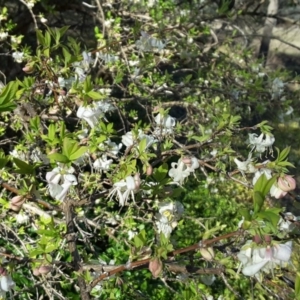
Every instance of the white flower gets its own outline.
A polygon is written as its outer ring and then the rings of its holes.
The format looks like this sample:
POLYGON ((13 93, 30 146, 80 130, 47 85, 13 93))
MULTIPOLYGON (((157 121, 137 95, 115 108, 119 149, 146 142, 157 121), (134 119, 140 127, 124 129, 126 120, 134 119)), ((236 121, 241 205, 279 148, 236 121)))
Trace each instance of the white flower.
POLYGON ((45 154, 43 154, 39 148, 35 148, 32 152, 30 156, 30 159, 34 162, 42 162, 44 164, 49 164, 50 160, 48 158, 45 154))
POLYGON ((293 222, 293 221, 297 221, 297 217, 291 213, 290 212, 286 212, 285 214, 284 212, 284 218, 281 217, 277 225, 279 230, 281 231, 285 231, 289 232, 291 229, 293 222))
POLYGON ((131 131, 127 132, 126 134, 122 136, 122 142, 127 148, 133 146, 134 144, 139 142, 145 139, 146 141, 146 148, 144 149, 147 149, 153 144, 158 141, 151 135, 146 135, 140 128, 138 131, 138 135, 135 139, 133 132, 131 131))
POLYGON ((35 3, 35 1, 33 0, 32 1, 28 1, 27 3, 27 7, 30 9, 32 9, 34 7, 35 3))
POLYGON ((258 135, 254 133, 255 134, 249 134, 249 142, 252 147, 251 151, 253 151, 255 148, 257 152, 261 153, 267 150, 269 148, 270 150, 272 146, 275 141, 275 137, 273 135, 269 134, 263 134, 263 132, 260 136, 256 136, 258 135))
POLYGON ((108 100, 97 101, 98 106, 104 113, 111 112, 116 110, 115 106, 108 100))
POLYGON ((97 56, 101 59, 106 63, 114 63, 118 61, 119 59, 119 57, 115 55, 107 53, 98 52, 97 55, 97 56))
POLYGON ((41 23, 45 24, 46 23, 49 21, 45 18, 43 17, 40 18, 41 23))
POLYGON ((174 118, 169 115, 164 116, 159 113, 155 118, 155 121, 158 126, 155 130, 156 134, 160 134, 158 133, 164 134, 173 133, 173 128, 176 124, 176 119, 174 118))
POLYGON ((77 179, 72 173, 76 172, 75 171, 72 167, 66 170, 60 167, 56 167, 58 168, 54 168, 51 172, 47 172, 46 175, 46 179, 48 183, 49 192, 51 196, 52 197, 56 199, 56 200, 63 201, 67 194, 71 186, 78 184, 77 179))
POLYGON ((0 291, 7 292, 11 291, 15 285, 15 283, 12 279, 10 275, 4 275, 6 276, 1 276, 0 281, 0 291))
POLYGON ((134 141, 135 143, 133 133, 134 132, 130 131, 128 132, 124 135, 122 137, 122 142, 127 148, 132 146, 133 144, 134 146, 134 141))
POLYGON ((115 108, 108 100, 103 100, 105 101, 99 101, 95 102, 91 105, 87 106, 82 106, 82 105, 78 108, 77 115, 78 118, 83 119, 93 128, 99 123, 100 118, 104 117, 104 113, 112 111, 116 109, 115 108))
POLYGON ((268 246, 264 248, 256 248, 252 249, 250 245, 251 241, 248 241, 246 245, 245 244, 245 249, 241 250, 237 257, 241 261, 243 268, 242 273, 247 276, 257 276, 260 271, 268 272, 271 270, 273 273, 273 268, 277 265, 281 266, 289 261, 291 256, 292 250, 292 241, 288 241, 287 243, 283 244, 277 244, 272 246, 268 246))
POLYGON ((99 144, 99 146, 98 146, 100 149, 104 148, 104 150, 108 153, 113 154, 111 155, 117 156, 119 152, 119 151, 122 147, 122 143, 117 144, 114 142, 112 142, 109 138, 103 143, 99 144), (106 148, 105 146, 106 144, 106 148))
POLYGON ((287 194, 287 192, 282 190, 283 189, 280 189, 276 183, 274 183, 271 188, 270 190, 270 194, 271 196, 277 198, 275 199, 279 199, 283 197, 287 194))
POLYGON ((137 236, 137 232, 135 231, 130 230, 126 233, 128 233, 128 239, 131 240, 133 239, 136 234, 137 236))
POLYGON ((248 173, 252 173, 256 171, 256 169, 252 163, 251 153, 250 153, 247 160, 243 162, 236 158, 235 157, 234 161, 236 164, 239 171, 243 174, 246 172, 248 173))
POLYGON ((277 225, 279 230, 282 231, 287 232, 291 232, 294 228, 294 226, 293 221, 297 221, 297 217, 292 214, 293 213, 287 212, 285 213, 284 214, 284 218, 281 217, 277 225))
POLYGON ((13 151, 9 152, 11 156, 19 159, 23 161, 27 161, 26 156, 26 154, 20 150, 14 149, 13 151))
POLYGON ((140 182, 139 174, 137 173, 134 177, 132 176, 127 176, 124 181, 124 179, 118 182, 114 183, 113 187, 108 196, 110 198, 111 198, 115 195, 116 195, 119 201, 119 205, 121 206, 125 206, 130 195, 133 200, 134 200, 134 193, 138 191, 139 190, 140 182))
POLYGON ((87 107, 81 106, 79 107, 77 113, 77 117, 83 119, 89 124, 91 128, 94 128, 98 123, 100 118, 104 116, 104 114, 102 110, 98 106, 94 104, 93 106, 85 106, 87 107))
POLYGON ((87 72, 89 71, 91 65, 93 64, 94 60, 91 53, 87 53, 85 50, 84 52, 82 52, 83 59, 82 61, 73 63, 73 67, 75 67, 75 74, 77 78, 80 82, 83 82, 85 80, 87 72))
POLYGON ((27 224, 29 220, 29 218, 28 214, 22 213, 24 212, 19 212, 15 217, 17 223, 20 224, 27 224))
POLYGON ((143 31, 141 31, 141 36, 139 40, 135 43, 137 48, 141 51, 147 52, 152 51, 156 49, 159 51, 163 50, 166 44, 161 41, 157 39, 152 37, 145 32, 143 31))
POLYGON ((272 100, 275 99, 279 99, 283 92, 284 92, 284 88, 285 84, 284 85, 283 81, 278 78, 275 78, 272 84, 272 89, 271 87, 272 93, 272 100))
POLYGON ((97 90, 99 91, 98 92, 107 96, 109 96, 111 94, 112 90, 111 88, 101 88, 97 90))
POLYGON ((0 32, 0 41, 4 41, 8 36, 8 33, 6 32, 0 32))
POLYGON ((257 170, 254 175, 252 183, 253 183, 254 186, 255 184, 262 174, 264 174, 266 176, 267 180, 271 179, 272 175, 272 171, 270 169, 266 168, 262 168, 258 170, 257 170))
POLYGON ((107 157, 104 153, 101 158, 96 159, 93 164, 93 166, 96 170, 103 171, 108 171, 110 167, 110 166, 113 162, 113 160, 111 159, 107 159, 107 157))
POLYGON ((22 63, 24 57, 24 53, 22 52, 16 51, 12 53, 12 56, 16 62, 21 63, 22 63))
POLYGON ((182 204, 180 202, 176 201, 177 202, 172 202, 164 203, 160 204, 159 212, 156 216, 157 221, 156 222, 158 233, 162 233, 167 237, 169 237, 174 228, 176 227, 178 223, 177 222, 180 218, 184 212, 184 208, 182 204))
POLYGON ((171 168, 168 173, 169 176, 172 177, 174 182, 179 184, 182 185, 185 178, 189 176, 191 172, 191 170, 180 158, 177 163, 175 162, 171 163, 171 168))

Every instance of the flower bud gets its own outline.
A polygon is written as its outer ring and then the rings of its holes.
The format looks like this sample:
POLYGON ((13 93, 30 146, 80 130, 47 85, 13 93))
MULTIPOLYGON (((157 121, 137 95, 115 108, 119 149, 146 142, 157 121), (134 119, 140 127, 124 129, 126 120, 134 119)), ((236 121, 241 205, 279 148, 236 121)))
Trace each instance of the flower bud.
POLYGON ((149 262, 149 269, 153 276, 155 278, 159 277, 159 276, 162 271, 163 266, 161 260, 157 258, 155 258, 149 262))
POLYGON ((265 235, 264 238, 266 243, 270 244, 272 240, 272 237, 269 235, 265 235))
POLYGON ((34 68, 32 64, 31 63, 27 63, 22 69, 26 74, 32 74, 34 72, 34 68))
POLYGON ((283 177, 279 177, 277 182, 278 186, 282 191, 287 192, 294 190, 296 187, 296 183, 295 179, 291 176, 290 175, 286 175, 283 177))
POLYGON ((146 175, 151 176, 153 172, 153 169, 152 165, 149 164, 146 169, 146 175))
POLYGON ((202 256, 205 260, 210 261, 213 259, 215 254, 214 255, 214 251, 212 247, 207 247, 209 248, 200 248, 200 252, 202 256))
POLYGON ((141 174, 137 173, 134 175, 135 189, 135 190, 139 190, 141 182, 140 175, 141 174))
POLYGON ((192 163, 192 161, 190 157, 184 157, 180 160, 187 166, 190 167, 192 163))
POLYGON ((33 268, 33 275, 36 276, 40 276, 41 275, 39 271, 39 268, 35 268, 34 270, 33 268))
POLYGON ((23 204, 25 201, 25 200, 24 196, 22 196, 18 195, 18 196, 13 197, 10 202, 10 209, 17 212, 21 209, 23 204))
POLYGON ((4 268, 0 267, 0 276, 6 276, 7 274, 6 270, 4 268))
POLYGON ((40 274, 43 275, 43 274, 47 274, 52 271, 52 267, 50 266, 41 266, 40 268, 39 266, 39 270, 38 268, 40 274))
POLYGON ((253 235, 253 242, 257 243, 255 244, 260 244, 262 241, 261 237, 259 235, 255 235, 254 237, 253 235))

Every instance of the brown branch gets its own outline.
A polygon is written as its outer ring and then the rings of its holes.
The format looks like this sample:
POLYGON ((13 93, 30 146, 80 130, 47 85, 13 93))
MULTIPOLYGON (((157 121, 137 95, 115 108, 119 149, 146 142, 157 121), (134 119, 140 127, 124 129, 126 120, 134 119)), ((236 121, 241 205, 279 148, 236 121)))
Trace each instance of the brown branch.
MULTIPOLYGON (((105 271, 105 266, 103 266, 104 273, 99 276, 90 283, 90 289, 96 286, 100 282, 106 278, 126 270, 131 270, 140 267, 146 267, 149 263, 152 258, 151 257, 146 259, 134 262, 126 263, 128 264, 118 266, 114 269, 105 271)), ((169 258, 173 257, 176 255, 193 251, 196 251, 197 249, 204 248, 213 244, 219 241, 244 234, 242 230, 238 230, 212 239, 202 241, 191 246, 186 247, 181 249, 174 250, 168 253, 169 258)), ((205 270, 200 271, 200 269, 196 271, 199 274, 213 274, 218 274, 224 272, 220 269, 213 269, 212 267, 211 271, 205 270)))
MULTIPOLYGON (((75 217, 74 208, 72 204, 71 200, 67 199, 63 201, 63 210, 65 215, 67 228, 66 239, 68 243, 70 253, 72 257, 72 263, 74 271, 79 271, 81 268, 81 259, 77 248, 76 239, 76 234, 74 221, 73 221, 75 217)), ((79 274, 77 279, 80 290, 81 299, 84 300, 90 300, 90 296, 84 278, 79 274)))
MULTIPOLYGON (((52 205, 49 203, 40 199, 38 199, 32 195, 28 194, 29 195, 23 195, 26 199, 30 200, 39 204, 45 208, 50 209, 48 210, 61 211, 63 210, 60 207, 52 205)), ((22 197, 22 193, 17 189, 4 182, 2 182, 1 185, 2 187, 11 192, 17 195, 21 195, 22 197)))

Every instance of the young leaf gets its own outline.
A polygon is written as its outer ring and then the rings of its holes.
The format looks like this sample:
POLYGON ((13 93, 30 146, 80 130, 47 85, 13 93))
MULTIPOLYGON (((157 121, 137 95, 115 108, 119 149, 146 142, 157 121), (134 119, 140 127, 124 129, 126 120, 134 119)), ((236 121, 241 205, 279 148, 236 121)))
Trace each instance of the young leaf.
POLYGON ((264 198, 261 192, 257 191, 254 191, 253 199, 254 201, 254 213, 256 213, 260 211, 262 206, 263 206, 264 202, 264 198))
POLYGON ((57 153, 53 153, 46 156, 51 160, 55 160, 53 161, 64 163, 68 163, 70 160, 65 155, 57 153))
POLYGON ((13 160, 15 164, 16 164, 18 168, 17 172, 21 174, 34 174, 35 172, 35 168, 31 165, 30 165, 27 163, 19 159, 14 157, 13 160))

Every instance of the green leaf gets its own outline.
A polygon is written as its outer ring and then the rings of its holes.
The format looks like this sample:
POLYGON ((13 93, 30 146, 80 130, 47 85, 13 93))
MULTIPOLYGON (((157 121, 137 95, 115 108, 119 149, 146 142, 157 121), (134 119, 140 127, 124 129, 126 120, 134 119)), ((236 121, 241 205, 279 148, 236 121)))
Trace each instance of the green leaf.
POLYGON ((210 139, 211 135, 208 135, 206 134, 202 136, 193 136, 189 138, 192 139, 201 143, 206 141, 206 140, 210 139))
POLYGON ((45 44, 44 45, 48 48, 50 48, 51 44, 51 37, 49 32, 47 30, 45 33, 45 44))
POLYGON ((261 192, 257 191, 254 191, 253 197, 254 203, 254 213, 256 213, 260 211, 262 206, 263 206, 264 202, 264 197, 261 192))
POLYGON ((16 97, 17 89, 18 91, 19 83, 16 81, 11 81, 4 87, 0 95, 0 112, 11 111, 16 108, 16 104, 13 101, 14 97, 16 97))
POLYGON ((0 158, 0 169, 3 169, 9 160, 9 158, 7 157, 5 158, 0 158))
POLYGON ((66 137, 63 141, 63 154, 67 157, 69 161, 73 161, 81 157, 88 149, 87 147, 80 147, 78 143, 66 137))
POLYGON ((70 53, 69 52, 66 47, 63 46, 62 49, 63 54, 64 58, 64 62, 66 66, 69 62, 70 62, 72 57, 70 53))
POLYGON ((37 38, 40 44, 43 45, 45 44, 44 36, 43 35, 41 31, 42 30, 36 30, 37 38))
POLYGON ((53 153, 46 156, 51 160, 53 160, 57 162, 66 163, 70 162, 70 160, 65 155, 57 153, 53 153))
POLYGON ((146 234, 145 230, 142 230, 140 233, 134 236, 134 241, 133 239, 134 245, 135 247, 140 248, 145 245, 146 245, 146 234))
POLYGON ((257 214, 257 218, 258 217, 264 220, 268 220, 275 228, 277 226, 280 216, 280 215, 268 210, 260 212, 257 214))
POLYGON ((252 217, 251 216, 249 209, 245 208, 241 208, 240 210, 239 208, 239 214, 244 217, 246 221, 251 221, 252 217))
POLYGON ((165 163, 163 163, 159 168, 155 169, 154 170, 153 176, 156 181, 161 182, 166 176, 168 172, 168 165, 165 163))
POLYGON ((147 144, 147 140, 148 139, 144 138, 140 141, 138 148, 139 146, 139 153, 141 154, 145 153, 146 148, 147 144))
POLYGON ((286 148, 280 152, 280 153, 276 161, 280 162, 285 160, 288 156, 290 151, 290 147, 288 147, 286 148))
POLYGON ((13 160, 16 165, 18 168, 17 172, 21 174, 34 174, 35 172, 35 168, 31 165, 30 165, 27 163, 19 159, 14 157, 13 160))
POLYGON ((82 146, 84 147, 80 147, 74 152, 69 156, 69 159, 72 161, 77 160, 79 158, 88 151, 88 147, 82 146))
POLYGON ((257 181, 254 186, 254 192, 256 191, 261 193, 264 198, 269 192, 271 187, 274 183, 276 181, 276 177, 272 177, 272 178, 268 180, 265 174, 262 174, 257 181))
POLYGON ((58 29, 60 34, 60 36, 66 35, 65 34, 67 30, 68 30, 70 26, 65 26, 63 27, 58 29))
POLYGON ((298 300, 300 299, 300 272, 297 272, 295 283, 295 298, 298 300))
POLYGON ((104 97, 99 93, 95 91, 92 91, 92 90, 88 92, 87 95, 88 96, 93 99, 96 100, 98 100, 104 97))

